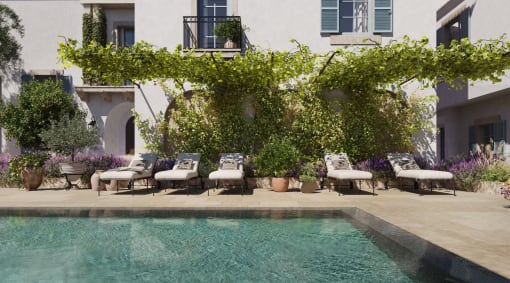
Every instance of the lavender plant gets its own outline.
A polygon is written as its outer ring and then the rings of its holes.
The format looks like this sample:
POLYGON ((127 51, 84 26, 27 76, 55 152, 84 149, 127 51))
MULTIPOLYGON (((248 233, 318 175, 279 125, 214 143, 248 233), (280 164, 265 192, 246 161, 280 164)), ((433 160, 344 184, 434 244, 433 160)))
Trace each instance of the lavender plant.
MULTIPOLYGON (((83 183, 88 185, 90 182, 90 178, 96 170, 106 170, 127 165, 127 160, 121 157, 112 155, 113 154, 107 155, 103 154, 87 155, 77 154, 74 159, 76 161, 85 163, 87 168, 86 172, 82 175, 81 180, 83 183)), ((47 160, 44 166, 46 177, 62 177, 61 173, 60 175, 59 163, 64 162, 71 161, 71 156, 60 156, 56 155, 47 160)))
POLYGON ((9 175, 8 166, 10 159, 10 157, 6 155, 1 155, 0 158, 0 186, 5 187, 10 185, 9 179, 9 175))
POLYGON ((501 188, 501 196, 502 194, 504 198, 508 200, 510 200, 510 189, 509 189, 505 186, 501 188))
POLYGON ((460 157, 455 157, 454 159, 445 162, 449 172, 450 172, 454 175, 454 179, 457 186, 468 191, 474 191, 476 185, 482 178, 487 167, 488 167, 496 161, 484 153, 478 154, 470 155, 464 158, 460 157))
POLYGON ((385 179, 394 178, 394 173, 390 163, 385 157, 375 157, 375 158, 364 160, 357 163, 352 167, 358 170, 369 171, 373 174, 375 178, 381 178, 385 179))

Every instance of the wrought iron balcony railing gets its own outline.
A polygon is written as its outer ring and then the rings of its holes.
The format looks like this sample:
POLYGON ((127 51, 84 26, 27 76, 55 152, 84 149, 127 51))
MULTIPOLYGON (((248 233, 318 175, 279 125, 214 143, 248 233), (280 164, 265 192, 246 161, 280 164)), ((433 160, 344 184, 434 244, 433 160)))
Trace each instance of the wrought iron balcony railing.
POLYGON ((183 21, 184 32, 183 47, 186 49, 223 49, 227 48, 232 49, 241 49, 243 41, 243 30, 240 16, 221 16, 216 17, 208 16, 201 17, 193 16, 184 16, 183 21))

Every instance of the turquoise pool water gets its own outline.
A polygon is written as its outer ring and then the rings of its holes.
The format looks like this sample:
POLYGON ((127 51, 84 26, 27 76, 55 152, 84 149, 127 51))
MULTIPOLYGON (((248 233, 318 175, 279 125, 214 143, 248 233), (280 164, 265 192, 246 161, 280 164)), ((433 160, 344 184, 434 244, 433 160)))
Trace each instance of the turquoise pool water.
POLYGON ((97 218, 81 217, 0 217, 0 281, 5 282, 229 282, 440 282, 444 277, 428 270, 426 266, 413 260, 397 264, 403 252, 385 252, 375 244, 375 237, 357 228, 343 217, 296 217, 270 218, 248 217, 191 217, 159 217, 145 218, 101 217, 97 218))

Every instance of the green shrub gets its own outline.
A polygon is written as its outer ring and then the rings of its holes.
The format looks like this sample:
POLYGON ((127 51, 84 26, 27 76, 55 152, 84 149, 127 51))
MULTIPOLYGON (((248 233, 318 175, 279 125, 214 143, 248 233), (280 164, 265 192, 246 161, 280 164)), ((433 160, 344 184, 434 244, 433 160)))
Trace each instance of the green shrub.
POLYGON ((300 159, 301 155, 297 148, 292 144, 288 138, 282 138, 278 137, 276 138, 272 138, 270 142, 263 147, 259 154, 255 156, 254 161, 257 171, 256 170, 258 176, 278 177, 284 177, 295 168, 300 159))
POLYGON ((39 150, 45 148, 39 135, 42 131, 49 128, 52 120, 57 120, 64 115, 68 115, 72 118, 78 111, 78 106, 73 100, 72 96, 65 92, 61 82, 56 82, 48 79, 43 82, 33 81, 22 85, 22 90, 18 97, 18 102, 15 104, 11 102, 5 104, 0 104, 0 126, 6 130, 5 134, 8 139, 16 139, 16 144, 21 147, 39 150))
POLYGON ((306 183, 309 182, 314 182, 318 180, 319 174, 319 166, 322 162, 305 162, 301 167, 299 171, 299 180, 306 183))
POLYGON ((510 177, 510 165, 503 161, 497 161, 483 169, 480 179, 482 181, 493 181, 506 182, 510 177))

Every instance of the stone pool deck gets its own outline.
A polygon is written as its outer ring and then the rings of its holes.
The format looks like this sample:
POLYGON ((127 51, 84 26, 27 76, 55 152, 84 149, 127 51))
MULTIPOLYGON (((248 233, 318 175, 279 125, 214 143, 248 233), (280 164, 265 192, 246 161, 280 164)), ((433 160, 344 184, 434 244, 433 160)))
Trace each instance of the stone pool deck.
POLYGON ((449 251, 510 279, 510 208, 506 208, 510 203, 499 195, 458 191, 455 197, 450 190, 419 191, 401 191, 395 187, 388 190, 376 189, 376 196, 371 196, 371 191, 343 190, 344 195, 325 189, 312 194, 304 194, 296 190, 284 193, 276 193, 268 189, 258 189, 250 190, 244 195, 240 195, 238 191, 210 191, 211 195, 207 196, 207 191, 193 192, 189 195, 180 190, 158 191, 154 196, 142 189, 133 194, 127 191, 113 192, 103 191, 100 196, 90 190, 68 190, 45 188, 30 192, 13 188, 0 188, 0 208, 7 208, 173 208, 222 209, 235 208, 282 208, 286 209, 356 207, 395 225, 449 251))

